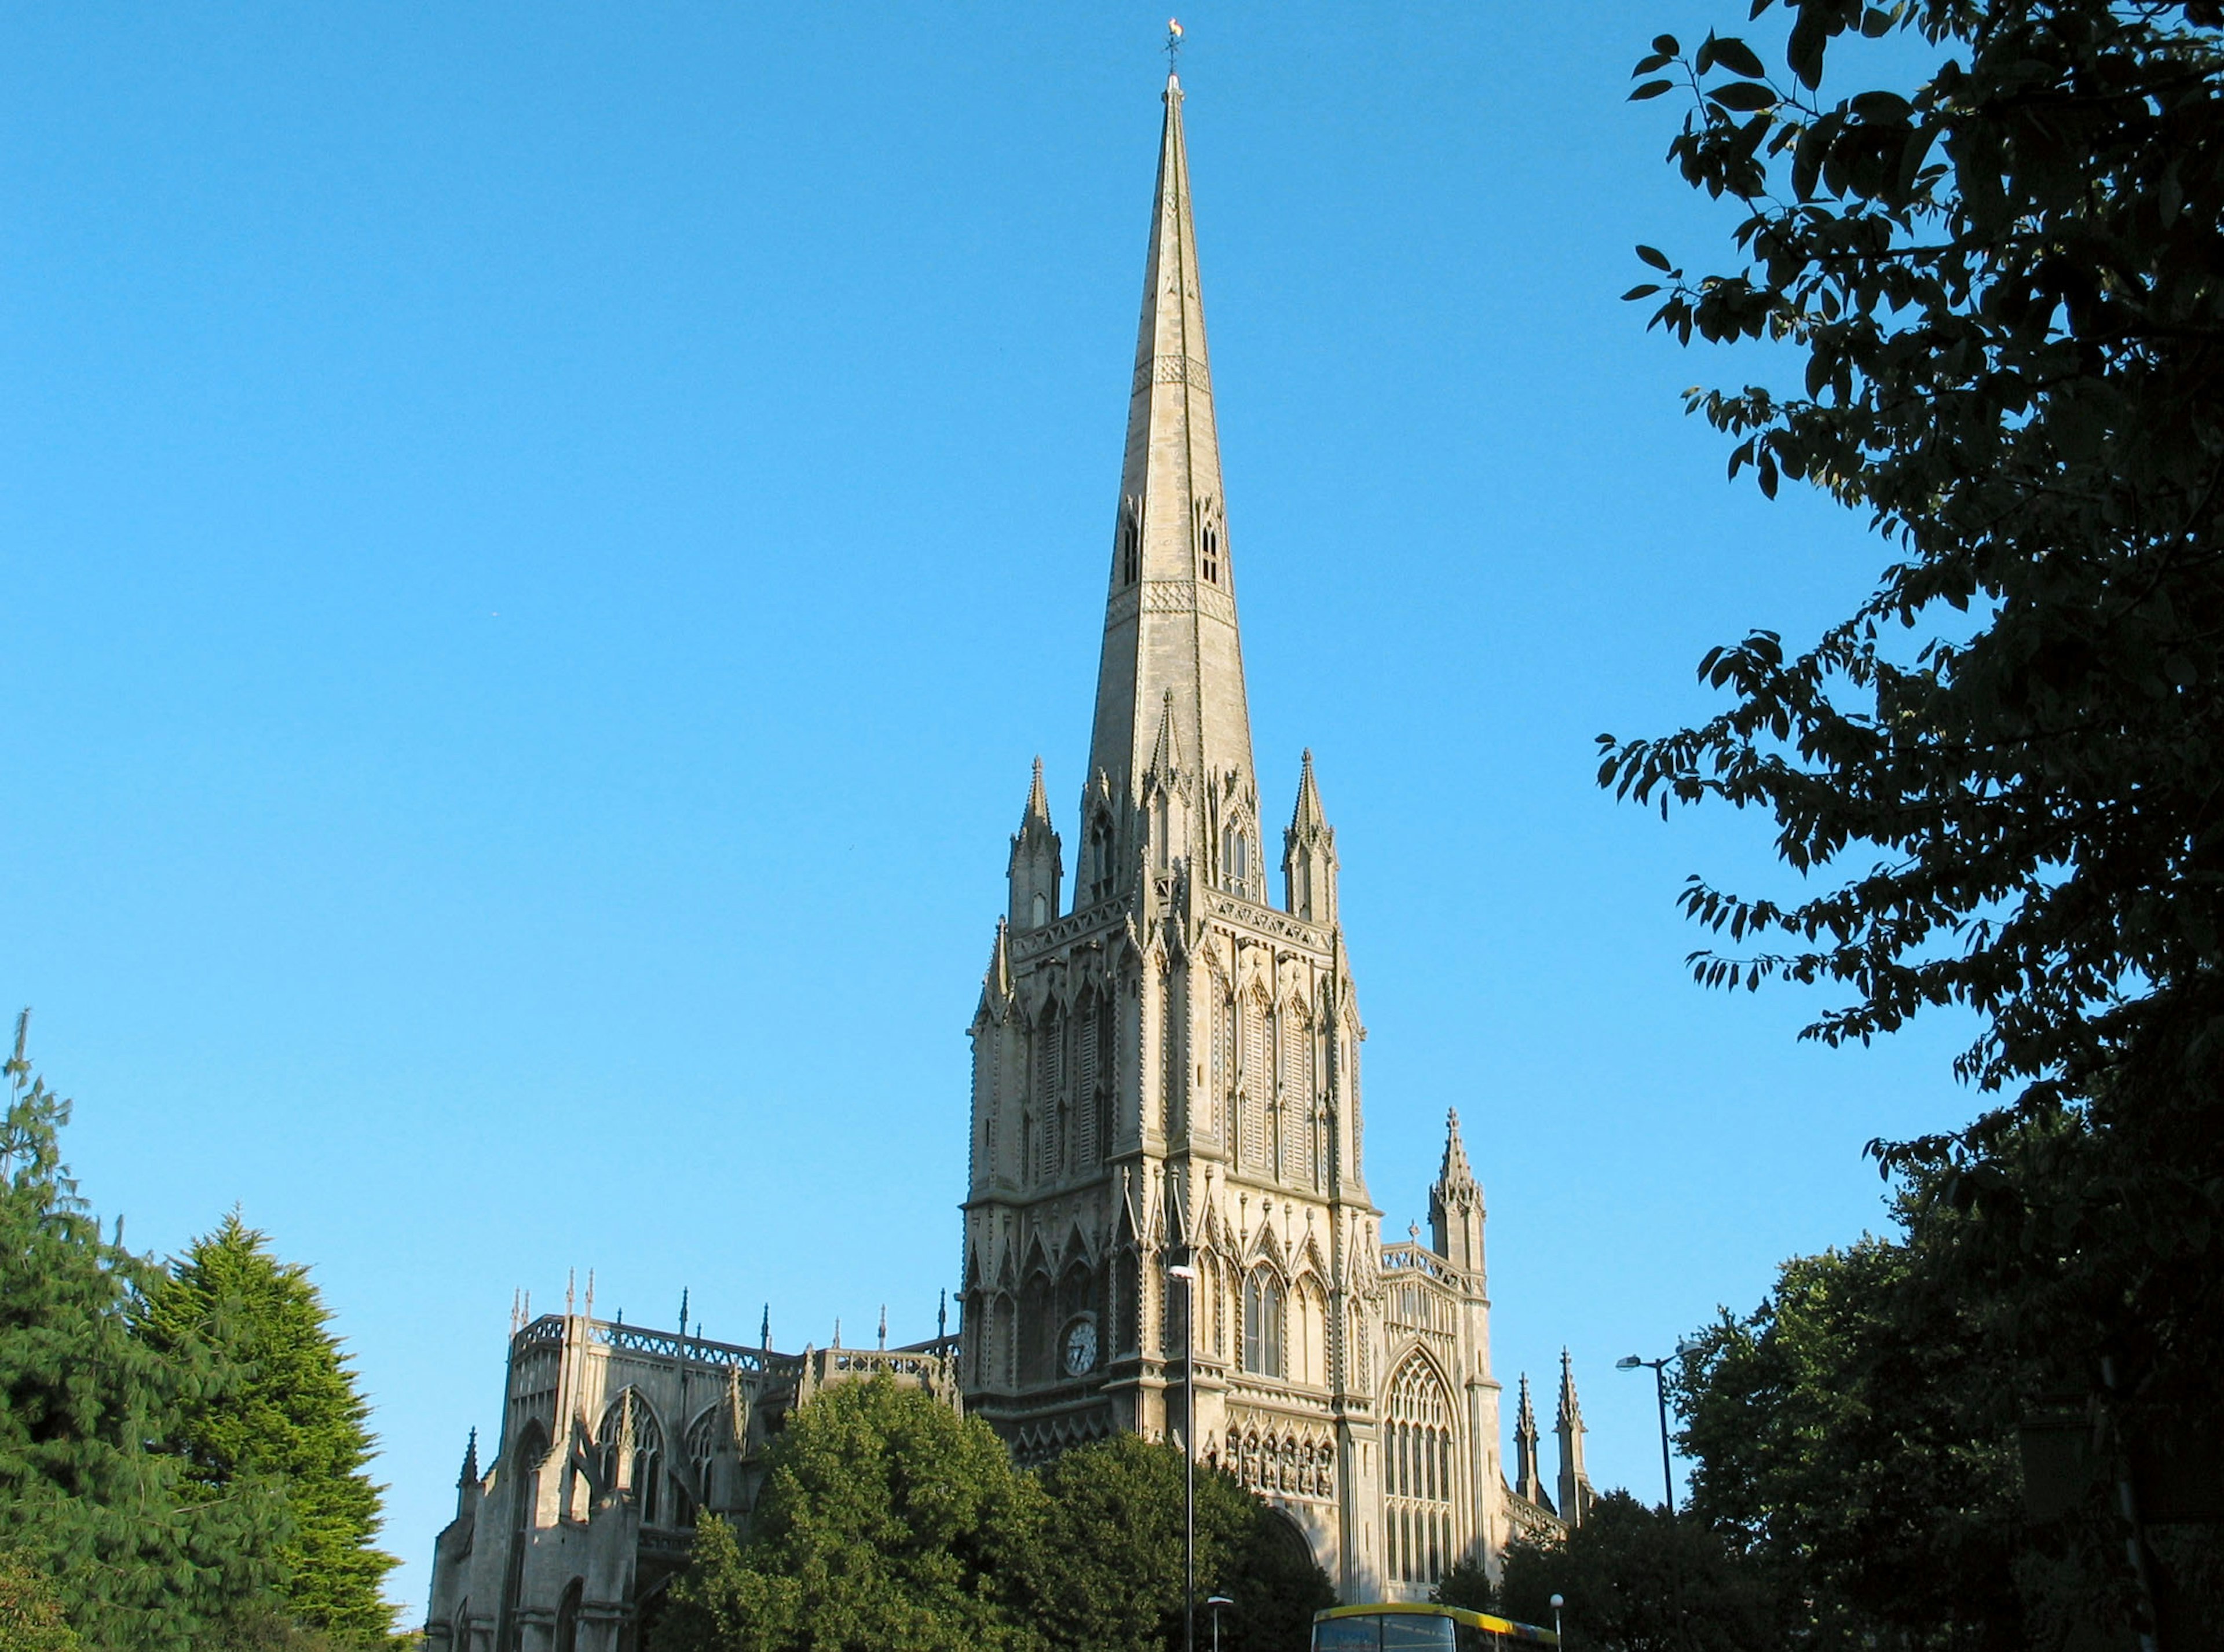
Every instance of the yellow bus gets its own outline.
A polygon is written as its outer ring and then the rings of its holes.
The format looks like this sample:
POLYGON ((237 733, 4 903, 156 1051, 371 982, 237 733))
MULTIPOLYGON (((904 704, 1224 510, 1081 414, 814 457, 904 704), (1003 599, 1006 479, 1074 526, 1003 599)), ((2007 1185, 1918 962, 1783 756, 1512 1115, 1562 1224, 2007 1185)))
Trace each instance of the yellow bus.
POLYGON ((1315 1614, 1311 1652, 1507 1652, 1532 1646, 1557 1647, 1561 1639, 1552 1631, 1456 1607, 1429 1604, 1379 1603, 1332 1607, 1315 1614))

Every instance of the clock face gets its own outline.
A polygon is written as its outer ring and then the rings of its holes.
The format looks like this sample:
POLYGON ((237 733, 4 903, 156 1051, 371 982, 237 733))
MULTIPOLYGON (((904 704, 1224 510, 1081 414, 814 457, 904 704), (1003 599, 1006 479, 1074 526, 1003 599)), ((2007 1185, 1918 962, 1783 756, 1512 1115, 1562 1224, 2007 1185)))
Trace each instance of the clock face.
POLYGON ((1093 1324, 1085 1321, 1072 1326, 1065 1340, 1065 1363, 1068 1374, 1079 1375, 1093 1368, 1096 1362, 1097 1348, 1096 1329, 1093 1324))

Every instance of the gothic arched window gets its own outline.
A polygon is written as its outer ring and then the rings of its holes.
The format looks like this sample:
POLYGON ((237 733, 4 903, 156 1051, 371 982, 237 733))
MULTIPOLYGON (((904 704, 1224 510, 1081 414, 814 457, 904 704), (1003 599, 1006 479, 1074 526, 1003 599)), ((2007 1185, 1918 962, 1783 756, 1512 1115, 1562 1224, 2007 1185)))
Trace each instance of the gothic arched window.
POLYGON ((1091 821, 1089 837, 1090 899, 1095 901, 1109 898, 1114 888, 1115 860, 1113 824, 1109 817, 1100 811, 1091 821))
POLYGON ((584 1587, 584 1579, 575 1576, 565 1588, 559 1605, 553 1634, 553 1652, 577 1652, 578 1623, 584 1587))
POLYGON ((1200 537, 1203 577, 1206 582, 1217 584, 1220 581, 1222 557, 1221 529, 1216 517, 1208 514, 1202 525, 1200 537))
POLYGON ((1417 1352, 1401 1366, 1392 1381, 1387 1408, 1387 1498, 1394 1543, 1390 1564, 1393 1579, 1411 1583, 1436 1583, 1456 1556, 1458 1538, 1455 1513, 1454 1412, 1434 1367, 1417 1352))
POLYGON ((606 1485, 616 1485, 622 1466, 629 1467, 629 1484, 644 1525, 658 1523, 662 1507, 660 1483, 664 1471, 662 1430, 644 1397, 629 1387, 608 1407, 597 1435, 601 1454, 601 1476, 606 1485), (630 1410, 630 1464, 621 1465, 630 1410))
POLYGON ((1279 1378, 1285 1375, 1283 1334, 1284 1294, 1279 1281, 1264 1267, 1246 1276, 1243 1289, 1243 1334, 1242 1363, 1246 1371, 1279 1378))
POLYGON ((1132 587, 1139 580, 1140 538, 1140 501, 1131 495, 1124 503, 1120 533, 1120 560, 1121 583, 1132 587))
MULTIPOLYGON (((691 1483, 692 1503, 707 1507, 712 1504, 717 1489, 713 1483, 714 1467, 722 1446, 721 1431, 726 1422, 726 1403, 723 1401, 707 1408, 688 1428, 684 1447, 691 1483)), ((683 1503, 681 1524, 692 1524, 693 1510, 690 1503, 683 1503)))

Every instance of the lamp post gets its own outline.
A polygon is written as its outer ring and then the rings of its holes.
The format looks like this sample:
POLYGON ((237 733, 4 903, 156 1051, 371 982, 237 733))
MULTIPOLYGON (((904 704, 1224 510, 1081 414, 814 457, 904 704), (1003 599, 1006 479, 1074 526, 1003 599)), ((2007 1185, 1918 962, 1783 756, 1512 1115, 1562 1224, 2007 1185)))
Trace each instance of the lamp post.
POLYGON ((1233 1605, 1233 1600, 1228 1597, 1216 1593, 1208 1598, 1206 1604, 1212 1612, 1212 1652, 1220 1652, 1221 1609, 1233 1605))
POLYGON ((1554 1632, 1556 1640, 1563 1638, 1562 1620, 1562 1612, 1564 1604, 1564 1598, 1557 1592, 1550 1597, 1550 1604, 1554 1617, 1554 1632))
POLYGON ((1195 1561, 1195 1408, 1193 1302, 1198 1274, 1196 1266, 1185 1264, 1168 1267, 1168 1278, 1180 1282, 1184 1288, 1184 1359, 1185 1395, 1184 1438, 1185 1465, 1185 1652, 1195 1652, 1194 1619, 1195 1561))
MULTIPOLYGON (((1675 1512, 1668 1428, 1665 1407, 1665 1368, 1669 1360, 1664 1359, 1647 1360, 1632 1354, 1616 1361, 1616 1369, 1627 1371, 1649 1367, 1655 1374, 1659 1421, 1666 1511, 1672 1517, 1675 1512)), ((1678 1343, 1677 1355, 1685 1352, 1684 1345, 1678 1343)))

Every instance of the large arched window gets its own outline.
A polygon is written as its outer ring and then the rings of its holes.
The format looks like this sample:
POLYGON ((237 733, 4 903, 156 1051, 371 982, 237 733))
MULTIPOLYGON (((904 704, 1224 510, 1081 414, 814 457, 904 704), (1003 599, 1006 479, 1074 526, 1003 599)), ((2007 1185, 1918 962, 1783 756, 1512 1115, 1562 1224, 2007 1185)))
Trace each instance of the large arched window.
POLYGON ((1386 1414, 1386 1468, 1387 1558, 1392 1579, 1404 1583, 1436 1583, 1456 1559, 1458 1538, 1454 1496, 1456 1476, 1455 1415, 1435 1368, 1417 1352, 1400 1367, 1392 1383, 1386 1414))
POLYGON ((601 1472, 605 1484, 616 1485, 629 1433, 631 1445, 629 1485, 645 1525, 658 1523, 664 1509, 661 1482, 665 1469, 663 1433, 645 1398, 630 1387, 609 1405, 597 1434, 601 1453, 601 1472))
POLYGON ((554 1628, 553 1652, 577 1652, 578 1628, 584 1579, 575 1576, 566 1586, 559 1600, 554 1628))
POLYGON ((696 1508, 712 1506, 717 1489, 714 1484, 717 1460, 721 1452, 727 1420, 727 1402, 721 1401, 705 1409, 688 1428, 684 1444, 688 1472, 677 1523, 692 1526, 696 1508))
POLYGON ((1284 1295, 1280 1283, 1267 1268, 1256 1269, 1246 1277, 1243 1289, 1243 1369, 1253 1373, 1279 1378, 1285 1375, 1283 1326, 1284 1295))

